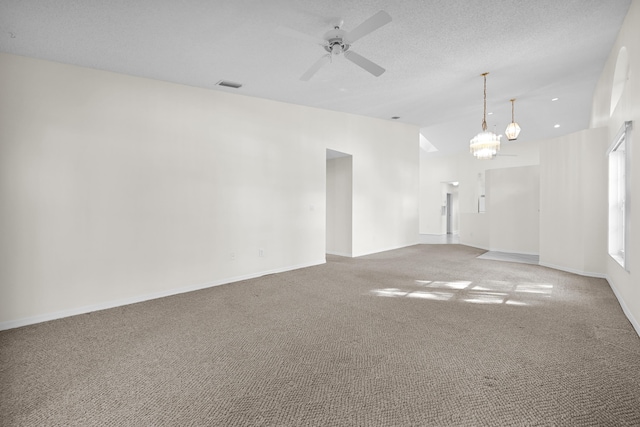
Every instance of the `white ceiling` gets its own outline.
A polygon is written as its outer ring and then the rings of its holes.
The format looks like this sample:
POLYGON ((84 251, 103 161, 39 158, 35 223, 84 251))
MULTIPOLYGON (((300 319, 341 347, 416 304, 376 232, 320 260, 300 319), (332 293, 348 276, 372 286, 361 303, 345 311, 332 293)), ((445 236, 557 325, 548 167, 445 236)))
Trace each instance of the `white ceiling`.
POLYGON ((418 125, 425 138, 442 153, 468 149, 469 139, 480 131, 482 115, 483 72, 488 72, 488 124, 490 129, 502 134, 511 117, 510 98, 516 98, 515 115, 523 130, 518 141, 539 140, 588 128, 593 90, 632 0, 383 0, 173 0, 0 0, 0 51, 217 90, 386 119, 399 115, 399 121, 418 125), (381 9, 388 12, 394 21, 355 42, 352 49, 385 68, 387 72, 376 78, 342 57, 321 69, 308 83, 298 79, 325 52, 319 45, 281 35, 275 30, 282 25, 319 38, 339 19, 347 32, 381 9), (242 83, 240 90, 214 86, 221 79, 242 83))

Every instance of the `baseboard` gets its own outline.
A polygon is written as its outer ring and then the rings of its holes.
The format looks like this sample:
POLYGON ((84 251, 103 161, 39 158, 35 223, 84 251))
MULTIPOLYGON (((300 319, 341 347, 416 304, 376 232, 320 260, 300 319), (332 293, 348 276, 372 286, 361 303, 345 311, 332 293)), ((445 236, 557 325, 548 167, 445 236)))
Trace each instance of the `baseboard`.
POLYGON ((339 252, 330 251, 326 251, 326 254, 338 256, 344 257, 348 257, 351 258, 352 256, 352 254, 343 253, 339 252))
POLYGON ((592 272, 587 272, 579 270, 542 262, 539 262, 539 265, 545 267, 554 269, 571 273, 576 274, 583 276, 590 277, 606 279, 605 274, 592 272))
POLYGON ((411 243, 398 246, 390 247, 385 248, 369 252, 355 253, 351 256, 354 257, 360 257, 379 253, 394 250, 400 249, 421 244, 418 242, 413 242, 415 243, 411 243))
POLYGON ((490 249, 486 247, 472 244, 466 242, 460 241, 459 240, 459 244, 464 246, 473 247, 471 248, 481 249, 486 251, 490 251, 490 249))
POLYGON ((144 295, 79 307, 73 309, 65 310, 3 322, 0 322, 0 330, 7 330, 53 320, 122 306, 170 296, 236 282, 247 280, 278 273, 325 264, 327 260, 323 260, 292 266, 259 272, 241 276, 237 276, 200 284, 192 285, 144 295))
POLYGON ((535 256, 539 256, 539 253, 529 252, 515 252, 512 250, 500 249, 492 248, 488 251, 493 252, 498 252, 511 254, 520 255, 535 256))
POLYGON ((632 325, 639 337, 640 337, 640 323, 633 315, 627 306, 624 300, 621 296, 617 289, 613 284, 612 280, 607 276, 605 278, 617 299, 624 313, 632 325))

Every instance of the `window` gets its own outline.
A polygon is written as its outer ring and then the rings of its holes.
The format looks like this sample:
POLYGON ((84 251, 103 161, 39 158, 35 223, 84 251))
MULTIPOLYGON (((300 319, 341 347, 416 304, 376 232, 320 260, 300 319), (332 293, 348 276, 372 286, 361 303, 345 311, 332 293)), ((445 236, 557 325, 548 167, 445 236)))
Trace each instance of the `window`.
POLYGON ((609 230, 608 245, 608 254, 627 270, 629 264, 627 246, 629 231, 629 218, 630 208, 629 197, 630 193, 629 176, 629 158, 631 121, 624 124, 608 150, 609 174, 609 203, 608 226, 609 230))

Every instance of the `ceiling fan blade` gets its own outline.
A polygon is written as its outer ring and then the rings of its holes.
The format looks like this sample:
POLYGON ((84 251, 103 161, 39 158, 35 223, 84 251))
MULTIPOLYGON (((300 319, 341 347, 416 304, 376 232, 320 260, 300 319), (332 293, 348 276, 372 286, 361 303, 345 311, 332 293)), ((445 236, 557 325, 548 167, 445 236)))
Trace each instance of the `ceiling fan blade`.
POLYGON ((373 75, 377 77, 384 73, 385 69, 376 64, 353 51, 350 50, 344 53, 345 58, 357 65, 361 67, 373 75))
POLYGON ((280 35, 312 43, 316 44, 325 45, 327 44, 326 40, 321 38, 306 34, 290 28, 280 26, 276 28, 275 32, 280 35))
POLYGON ((300 78, 300 80, 305 81, 309 81, 311 77, 317 73, 323 66, 330 62, 331 55, 329 54, 324 55, 310 67, 310 69, 305 72, 300 78))
POLYGON ((386 12, 381 10, 366 20, 354 29, 346 34, 345 40, 350 44, 388 23, 392 21, 391 16, 386 12))

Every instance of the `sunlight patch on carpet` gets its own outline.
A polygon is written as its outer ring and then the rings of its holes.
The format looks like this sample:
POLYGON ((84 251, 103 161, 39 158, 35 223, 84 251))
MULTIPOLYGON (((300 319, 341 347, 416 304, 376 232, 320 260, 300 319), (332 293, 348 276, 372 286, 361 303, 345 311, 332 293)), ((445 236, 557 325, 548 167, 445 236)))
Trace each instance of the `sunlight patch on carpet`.
POLYGON ((411 289, 389 288, 376 289, 369 291, 369 295, 384 297, 422 299, 436 301, 456 301, 475 304, 502 304, 516 306, 525 306, 534 304, 542 298, 549 298, 553 290, 553 285, 548 283, 539 283, 527 282, 515 283, 506 281, 488 280, 484 281, 480 284, 475 284, 471 281, 459 280, 452 281, 430 280, 415 280, 411 289))

